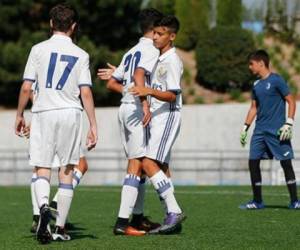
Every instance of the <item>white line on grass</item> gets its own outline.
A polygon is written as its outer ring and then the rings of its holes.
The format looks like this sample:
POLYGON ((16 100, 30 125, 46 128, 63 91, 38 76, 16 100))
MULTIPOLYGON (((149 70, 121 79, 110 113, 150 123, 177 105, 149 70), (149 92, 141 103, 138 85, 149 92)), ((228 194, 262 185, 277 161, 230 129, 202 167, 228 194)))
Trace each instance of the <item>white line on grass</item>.
MULTIPOLYGON (((211 194, 218 195, 242 195, 249 196, 253 194, 251 192, 243 191, 218 190, 212 191, 214 190, 209 191, 201 190, 176 190, 176 187, 175 190, 175 194, 199 195, 213 195, 211 194)), ((120 193, 121 191, 121 187, 117 187, 113 188, 112 187, 106 188, 99 188, 95 187, 95 188, 84 187, 80 187, 80 191, 89 192, 113 193, 120 193)), ((265 196, 280 196, 284 197, 288 196, 288 193, 268 192, 263 192, 264 197, 265 196)), ((155 191, 153 190, 147 190, 147 192, 151 193, 155 193, 155 191)))

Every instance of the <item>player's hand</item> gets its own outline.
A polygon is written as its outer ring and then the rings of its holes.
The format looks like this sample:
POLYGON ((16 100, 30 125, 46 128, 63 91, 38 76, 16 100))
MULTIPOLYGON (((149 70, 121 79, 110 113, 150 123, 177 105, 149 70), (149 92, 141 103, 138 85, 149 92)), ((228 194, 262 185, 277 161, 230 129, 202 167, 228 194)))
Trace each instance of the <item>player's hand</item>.
POLYGON ((116 69, 116 66, 113 65, 109 63, 107 63, 108 68, 102 68, 98 69, 98 71, 97 75, 99 79, 104 80, 109 80, 111 77, 113 73, 116 69))
POLYGON ((28 140, 30 137, 30 124, 26 126, 25 127, 23 130, 23 136, 27 138, 28 140))
POLYGON ((142 86, 134 86, 130 88, 129 89, 128 91, 135 96, 141 97, 145 97, 149 95, 150 95, 152 89, 150 88, 149 88, 142 86))
POLYGON ((16 117, 15 126, 15 134, 21 137, 23 137, 23 131, 26 125, 25 120, 23 116, 18 116, 16 117))
POLYGON ((87 136, 86 144, 87 148, 89 151, 95 147, 97 143, 98 139, 97 130, 96 126, 91 126, 87 136))
POLYGON ((250 126, 251 125, 245 124, 240 134, 240 141, 242 148, 243 146, 244 148, 247 143, 247 132, 250 126))
POLYGON ((278 133, 280 141, 291 140, 292 138, 293 119, 292 118, 288 118, 286 122, 278 131, 278 133))
POLYGON ((143 127, 146 127, 149 123, 151 120, 151 114, 150 109, 148 103, 147 104, 143 104, 143 112, 144 114, 142 122, 143 123, 143 127))

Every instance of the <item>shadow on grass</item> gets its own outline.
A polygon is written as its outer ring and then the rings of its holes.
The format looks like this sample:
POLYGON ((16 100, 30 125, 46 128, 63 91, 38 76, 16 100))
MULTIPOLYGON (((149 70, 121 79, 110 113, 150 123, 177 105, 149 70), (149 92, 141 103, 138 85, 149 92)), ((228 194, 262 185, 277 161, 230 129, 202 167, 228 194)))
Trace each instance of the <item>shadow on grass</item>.
POLYGON ((288 210, 290 209, 286 206, 282 205, 265 205, 265 208, 268 209, 281 209, 288 210))

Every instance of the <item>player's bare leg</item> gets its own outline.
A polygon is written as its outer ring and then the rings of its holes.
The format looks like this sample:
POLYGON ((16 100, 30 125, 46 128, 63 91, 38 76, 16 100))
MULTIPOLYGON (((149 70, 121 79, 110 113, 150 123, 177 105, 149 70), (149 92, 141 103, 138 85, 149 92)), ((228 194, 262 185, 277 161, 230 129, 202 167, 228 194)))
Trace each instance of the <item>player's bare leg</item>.
MULTIPOLYGON (((79 164, 74 167, 72 185, 73 183, 73 189, 75 189, 77 185, 79 185, 81 179, 84 175, 88 169, 88 165, 87 161, 85 157, 81 157, 79 161, 79 164)), ((58 192, 56 192, 56 193, 52 200, 50 204, 50 207, 54 209, 57 209, 57 200, 58 192)))
POLYGON ((72 200, 73 196, 73 183, 72 185, 73 177, 73 165, 69 165, 66 167, 61 167, 59 173, 59 185, 57 203, 57 210, 58 214, 56 220, 56 224, 55 231, 52 236, 54 241, 55 240, 61 240, 63 241, 72 239, 70 237, 70 236, 65 233, 65 223, 68 215, 72 200))
POLYGON ((120 207, 118 217, 113 231, 115 235, 125 235, 140 236, 145 234, 145 231, 140 231, 130 226, 129 225, 129 217, 131 216, 134 205, 135 205, 138 193, 138 188, 140 184, 140 179, 142 168, 142 159, 130 159, 128 162, 127 174, 125 177, 122 189, 120 207))

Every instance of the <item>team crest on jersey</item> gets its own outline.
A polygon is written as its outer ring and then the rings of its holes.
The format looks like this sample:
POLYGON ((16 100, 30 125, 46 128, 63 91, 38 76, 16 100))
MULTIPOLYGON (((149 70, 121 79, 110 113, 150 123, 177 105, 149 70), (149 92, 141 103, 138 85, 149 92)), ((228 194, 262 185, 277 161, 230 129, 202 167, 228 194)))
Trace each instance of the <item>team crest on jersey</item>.
POLYGON ((271 87, 271 83, 268 82, 266 88, 268 91, 271 87))
POLYGON ((166 78, 167 74, 167 69, 165 67, 161 66, 158 70, 157 76, 158 78, 158 80, 164 80, 166 78))

